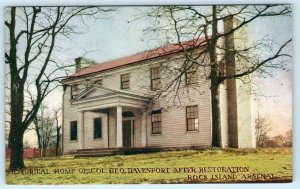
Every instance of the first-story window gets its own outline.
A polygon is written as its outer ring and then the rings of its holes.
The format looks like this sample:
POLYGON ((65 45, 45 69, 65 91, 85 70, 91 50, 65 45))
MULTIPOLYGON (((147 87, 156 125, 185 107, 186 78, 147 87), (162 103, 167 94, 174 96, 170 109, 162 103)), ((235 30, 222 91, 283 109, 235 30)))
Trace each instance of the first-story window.
POLYGON ((160 134, 162 133, 161 128, 161 110, 156 110, 158 111, 152 111, 151 115, 152 127, 152 134, 160 134))
POLYGON ((73 140, 77 140, 77 121, 71 121, 70 124, 70 140, 72 141, 73 140))
POLYGON ((125 74, 121 75, 121 89, 128 89, 131 87, 129 86, 130 80, 130 74, 128 73, 129 74, 125 74))
POLYGON ((102 138, 102 125, 101 118, 95 118, 94 121, 94 139, 102 138))
POLYGON ((198 106, 196 105, 194 106, 187 106, 186 109, 186 115, 187 127, 187 131, 197 131, 198 129, 198 106))

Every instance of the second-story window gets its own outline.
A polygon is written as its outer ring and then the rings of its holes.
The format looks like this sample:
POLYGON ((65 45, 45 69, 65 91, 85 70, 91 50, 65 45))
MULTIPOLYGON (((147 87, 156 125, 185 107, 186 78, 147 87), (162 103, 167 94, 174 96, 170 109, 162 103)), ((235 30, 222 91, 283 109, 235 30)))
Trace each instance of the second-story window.
POLYGON ((93 84, 91 80, 90 79, 86 79, 84 82, 85 88, 89 88, 92 87, 93 84))
POLYGON ((193 64, 190 66, 189 64, 188 69, 185 73, 186 79, 186 85, 196 84, 198 82, 197 71, 198 66, 197 64, 193 64))
POLYGON ((121 89, 128 89, 131 87, 129 86, 130 80, 130 74, 128 73, 129 74, 125 74, 121 75, 121 89))
POLYGON ((160 89, 161 83, 160 75, 160 71, 159 67, 154 67, 156 68, 151 68, 150 73, 151 71, 151 89, 152 91, 160 89))
POLYGON ((78 84, 73 84, 75 85, 71 86, 71 97, 72 99, 76 98, 76 97, 79 93, 79 88, 78 84))
POLYGON ((102 79, 97 79, 99 80, 94 80, 94 85, 102 86, 102 79))

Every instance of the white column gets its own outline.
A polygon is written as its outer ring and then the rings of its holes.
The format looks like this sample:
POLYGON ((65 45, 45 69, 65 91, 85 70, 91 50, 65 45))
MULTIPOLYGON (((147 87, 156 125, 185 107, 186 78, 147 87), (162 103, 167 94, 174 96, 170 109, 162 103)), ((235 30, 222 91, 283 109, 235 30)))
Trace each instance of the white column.
POLYGON ((146 133, 147 135, 146 130, 147 132, 146 127, 146 113, 145 111, 142 115, 141 120, 141 143, 142 147, 146 147, 146 133))
POLYGON ((103 139, 105 146, 105 148, 108 148, 108 142, 109 138, 108 129, 108 115, 107 113, 103 113, 102 115, 101 113, 102 124, 103 130, 103 134, 102 132, 103 137, 104 141, 103 139))
POLYGON ((81 111, 79 112, 78 113, 78 137, 79 149, 84 149, 84 113, 85 112, 81 111))
POLYGON ((122 125, 122 108, 121 106, 117 106, 117 133, 116 131, 117 145, 115 146, 119 147, 123 147, 123 140, 122 125))

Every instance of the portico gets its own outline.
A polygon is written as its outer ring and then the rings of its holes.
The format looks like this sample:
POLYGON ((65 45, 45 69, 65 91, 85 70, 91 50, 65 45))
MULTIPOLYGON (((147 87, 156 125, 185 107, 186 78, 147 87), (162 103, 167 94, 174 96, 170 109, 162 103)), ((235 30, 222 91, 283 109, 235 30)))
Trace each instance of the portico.
POLYGON ((97 87, 79 96, 74 103, 78 108, 77 118, 78 122, 78 144, 79 149, 91 148, 86 145, 91 140, 96 141, 96 139, 92 139, 92 130, 87 122, 91 122, 91 116, 100 118, 101 122, 101 139, 97 140, 99 144, 99 148, 122 148, 146 147, 146 113, 145 109, 146 105, 149 101, 149 98, 121 91, 115 91, 101 87, 97 87))

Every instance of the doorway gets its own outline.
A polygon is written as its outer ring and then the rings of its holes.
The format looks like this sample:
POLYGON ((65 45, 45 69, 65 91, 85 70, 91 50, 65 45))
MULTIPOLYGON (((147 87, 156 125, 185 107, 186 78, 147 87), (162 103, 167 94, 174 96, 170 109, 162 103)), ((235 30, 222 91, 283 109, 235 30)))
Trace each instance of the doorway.
POLYGON ((133 145, 133 136, 134 120, 130 119, 131 120, 123 120, 122 123, 123 139, 123 147, 132 147, 133 145))

